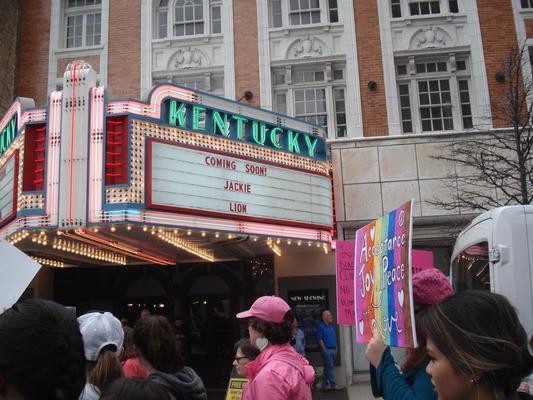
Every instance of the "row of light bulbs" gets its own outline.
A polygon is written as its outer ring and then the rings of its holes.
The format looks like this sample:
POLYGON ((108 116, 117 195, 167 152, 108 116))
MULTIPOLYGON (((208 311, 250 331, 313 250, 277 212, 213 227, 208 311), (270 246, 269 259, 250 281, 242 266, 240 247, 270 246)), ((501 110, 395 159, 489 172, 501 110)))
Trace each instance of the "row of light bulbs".
POLYGON ((55 238, 51 247, 54 249, 60 250, 98 260, 122 265, 126 265, 126 256, 109 251, 103 250, 95 246, 55 238))
POLYGON ((166 242, 176 247, 186 251, 199 257, 203 259, 211 262, 216 261, 211 251, 201 248, 190 241, 183 238, 175 235, 169 232, 165 232, 161 231, 163 232, 158 232, 157 237, 166 242))
POLYGON ((34 256, 32 256, 32 259, 42 265, 58 268, 63 268, 66 266, 63 262, 46 258, 34 256))

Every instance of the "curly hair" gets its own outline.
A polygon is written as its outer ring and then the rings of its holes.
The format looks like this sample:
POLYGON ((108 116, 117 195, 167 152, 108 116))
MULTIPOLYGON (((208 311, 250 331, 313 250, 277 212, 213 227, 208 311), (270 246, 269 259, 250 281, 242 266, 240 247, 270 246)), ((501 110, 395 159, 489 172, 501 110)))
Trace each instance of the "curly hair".
POLYGON ((77 399, 85 384, 85 362, 83 342, 76 316, 72 311, 57 303, 51 301, 38 299, 31 299, 19 302, 0 315, 0 373, 3 377, 7 385, 12 385, 23 397, 35 400, 55 399, 64 400, 77 399))
POLYGON ((504 296, 486 291, 470 290, 457 293, 438 304, 430 306, 420 319, 420 327, 438 348, 448 359, 456 371, 463 376, 472 377, 477 387, 483 385, 487 387, 497 400, 506 399, 516 392, 522 378, 530 374, 533 367, 533 357, 528 350, 528 338, 524 329, 518 319, 515 309, 504 296))

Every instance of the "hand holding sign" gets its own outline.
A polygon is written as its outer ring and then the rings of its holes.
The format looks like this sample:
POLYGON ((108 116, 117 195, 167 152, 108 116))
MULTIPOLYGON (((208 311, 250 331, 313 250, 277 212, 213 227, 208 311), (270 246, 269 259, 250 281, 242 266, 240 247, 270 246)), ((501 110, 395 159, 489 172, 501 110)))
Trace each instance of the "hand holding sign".
POLYGON ((376 368, 377 368, 380 362, 386 347, 383 341, 383 337, 380 332, 378 327, 373 328, 373 335, 368 344, 365 354, 370 363, 376 368))

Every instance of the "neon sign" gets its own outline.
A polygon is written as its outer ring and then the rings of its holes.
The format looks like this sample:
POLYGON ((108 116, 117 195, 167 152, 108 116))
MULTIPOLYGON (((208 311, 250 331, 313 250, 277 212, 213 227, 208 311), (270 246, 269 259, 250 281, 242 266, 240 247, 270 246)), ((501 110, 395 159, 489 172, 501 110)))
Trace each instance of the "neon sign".
POLYGON ((211 108, 204 105, 192 104, 171 99, 167 103, 166 122, 170 125, 203 133, 220 136, 238 141, 243 141, 260 146, 266 146, 281 151, 320 160, 325 159, 325 144, 323 139, 318 136, 296 131, 285 127, 211 108))
POLYGON ((0 137, 0 156, 8 149, 14 140, 18 133, 17 128, 17 113, 14 116, 4 128, 1 132, 0 137))

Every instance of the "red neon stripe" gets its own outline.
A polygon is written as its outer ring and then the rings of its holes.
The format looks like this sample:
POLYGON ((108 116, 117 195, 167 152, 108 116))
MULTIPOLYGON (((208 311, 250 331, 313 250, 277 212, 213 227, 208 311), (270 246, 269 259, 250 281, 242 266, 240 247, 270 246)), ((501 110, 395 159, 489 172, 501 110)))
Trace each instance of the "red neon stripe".
POLYGON ((32 181, 35 183, 40 183, 44 182, 44 179, 37 179, 32 181))
POLYGON ((45 130, 46 128, 46 126, 43 127, 34 129, 38 132, 41 132, 45 130))
POLYGON ((119 142, 108 141, 108 144, 111 145, 122 145, 123 142, 119 141, 119 142))
POLYGON ((42 158, 35 159, 35 162, 44 162, 44 157, 42 158))
POLYGON ((34 173, 40 173, 44 171, 44 168, 39 168, 41 169, 34 169, 34 173))
POLYGON ((122 121, 116 121, 108 120, 107 123, 112 124, 119 125, 123 123, 122 121))
POLYGON ((123 175, 119 173, 118 173, 106 173, 106 176, 115 177, 119 177, 123 175))
POLYGON ((121 166, 122 166, 122 163, 121 162, 117 163, 112 163, 108 162, 107 164, 106 162, 106 166, 114 167, 121 166))
POLYGON ((41 142, 45 141, 45 137, 40 138, 36 139, 35 138, 35 142, 41 142))
POLYGON ((38 152, 44 152, 45 150, 45 148, 43 147, 41 148, 36 148, 35 151, 38 152))
POLYGON ((72 108, 71 127, 71 135, 70 158, 70 185, 69 190, 70 188, 69 197, 69 223, 72 223, 72 206, 73 190, 72 186, 73 180, 73 161, 74 139, 74 127, 75 107, 76 101, 75 96, 75 92, 76 74, 77 64, 73 62, 73 81, 72 98, 73 110, 72 108))
POLYGON ((108 131, 107 134, 112 135, 121 135, 124 134, 120 131, 108 131))
POLYGON ((107 151, 106 154, 110 156, 118 156, 122 154, 119 152, 113 152, 107 151))

